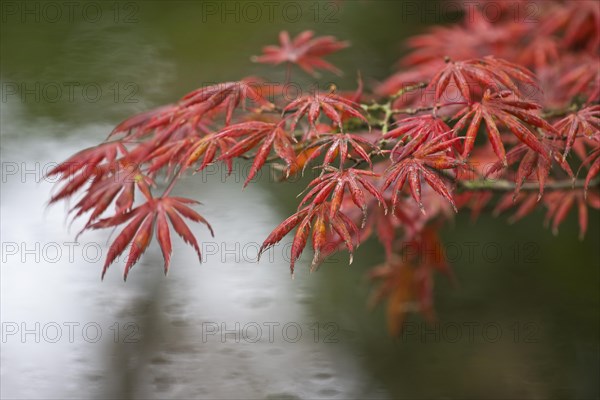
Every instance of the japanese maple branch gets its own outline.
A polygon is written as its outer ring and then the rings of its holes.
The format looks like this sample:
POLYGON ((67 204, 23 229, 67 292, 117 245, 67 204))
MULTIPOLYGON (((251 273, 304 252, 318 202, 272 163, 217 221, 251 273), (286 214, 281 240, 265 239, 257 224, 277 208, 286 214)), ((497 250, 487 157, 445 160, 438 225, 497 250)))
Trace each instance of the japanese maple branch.
MULTIPOLYGON (((447 174, 444 174, 461 189, 465 191, 494 191, 499 192, 512 191, 516 189, 516 183, 508 180, 481 179, 477 180, 457 180, 447 174)), ((585 188, 585 180, 581 179, 574 180, 568 179, 545 183, 545 189, 553 190, 585 188)), ((520 191, 539 191, 539 183, 535 182, 521 184, 520 191)), ((600 178, 592 180, 589 184, 589 187, 600 186, 600 178)))
MULTIPOLYGON (((364 110, 368 112, 371 111, 381 111, 385 113, 382 120, 376 122, 382 126, 382 134, 386 134, 389 128, 389 125, 392 115, 396 113, 400 113, 404 110, 397 110, 393 109, 393 104, 396 99, 408 92, 428 86, 426 83, 420 83, 409 86, 403 88, 393 95, 388 98, 386 103, 378 103, 374 102, 369 105, 361 105, 364 110)), ((433 107, 427 107, 423 109, 414 110, 414 115, 418 112, 433 109, 433 107)))

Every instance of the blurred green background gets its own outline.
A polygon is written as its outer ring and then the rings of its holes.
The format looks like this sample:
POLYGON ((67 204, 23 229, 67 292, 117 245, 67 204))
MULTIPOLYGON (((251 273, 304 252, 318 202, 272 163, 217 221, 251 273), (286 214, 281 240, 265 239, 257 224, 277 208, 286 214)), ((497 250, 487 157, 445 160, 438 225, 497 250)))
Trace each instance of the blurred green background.
MULTIPOLYGON (((367 383, 355 391, 334 379, 347 373, 344 362, 333 363, 330 379, 317 394, 310 392, 311 382, 282 376, 274 369, 272 379, 282 381, 284 388, 272 394, 251 385, 242 398, 515 398, 598 398, 599 344, 600 213, 591 210, 589 231, 584 241, 577 240, 578 226, 573 211, 555 238, 543 225, 543 209, 524 220, 510 226, 504 218, 481 217, 475 224, 464 213, 442 231, 444 240, 465 252, 452 263, 459 285, 454 286, 442 277, 436 280, 438 327, 428 332, 418 317, 409 318, 416 330, 394 339, 388 336, 382 307, 370 311, 365 307, 371 287, 365 276, 369 268, 384 261, 381 247, 372 240, 360 248, 351 267, 346 266, 346 256, 341 254, 308 277, 308 257, 304 256, 296 281, 284 285, 302 287, 301 309, 314 320, 337 323, 335 350, 342 360, 352 356, 357 373, 367 383), (503 330, 497 340, 486 337, 481 330, 490 324, 503 330), (483 249, 490 244, 501 253, 495 263, 483 249), (304 389, 285 387, 288 378, 304 389), (460 339, 452 340, 455 326, 459 326, 460 339), (473 340, 469 340, 467 326, 474 326, 473 340), (473 247, 473 258, 466 254, 473 247)), ((59 2, 60 18, 43 2, 2 2, 0 79, 2 83, 2 161, 19 162, 21 158, 60 161, 61 147, 74 151, 102 139, 110 128, 131 114, 176 100, 186 93, 209 82, 228 81, 251 75, 266 76, 271 81, 283 81, 284 69, 250 63, 250 56, 259 54, 263 45, 277 43, 278 31, 285 29, 294 35, 306 29, 352 41, 352 47, 328 58, 347 73, 340 78, 324 73, 319 86, 333 81, 343 90, 354 90, 357 70, 361 72, 368 87, 388 76, 403 52, 403 40, 449 18, 436 17, 437 2, 405 2, 399 1, 274 2, 272 16, 263 2, 257 1, 260 17, 244 2, 159 1, 75 3, 72 16, 59 2), (424 15, 411 15, 415 4, 430 11, 424 15), (70 82, 77 82, 71 98, 67 92, 70 82), (28 95, 22 88, 35 88, 28 95), (102 92, 95 101, 98 86, 102 92)), ((240 182, 219 183, 231 188, 221 190, 213 180, 205 187, 195 178, 178 191, 207 203, 205 214, 223 238, 241 228, 227 213, 239 206, 236 216, 260 224, 262 237, 295 209, 304 181, 275 185, 266 178, 254 185, 272 218, 254 214, 252 201, 245 202, 240 182), (221 205, 218 194, 229 197, 221 205)), ((151 394, 139 388, 145 383, 123 358, 154 351, 153 335, 147 334, 144 347, 104 352, 108 360, 95 381, 103 383, 86 396, 143 397, 151 394), (109 385, 104 376, 122 376, 118 383, 109 385)), ((142 284, 133 300, 139 307, 127 315, 141 325, 143 332, 170 330, 153 317, 156 307, 178 288, 176 279, 160 277, 160 257, 154 254, 151 278, 142 278, 151 268, 133 271, 142 284)), ((21 197, 40 197, 40 205, 48 198, 36 188, 9 183, 2 188, 3 241, 14 229, 4 216, 29 212, 20 208, 21 197)), ((19 263, 3 263, 3 314, 19 308, 19 297, 10 297, 4 289, 36 277, 19 263), (8 275, 18 269, 21 275, 8 275)), ((56 280, 53 290, 61 292, 64 286, 85 284, 85 296, 95 297, 95 291, 104 291, 103 303, 112 300, 97 278, 101 262, 78 273, 81 281, 56 280)), ((155 379, 149 388, 167 386, 174 397, 222 397, 207 381, 207 392, 187 392, 185 379, 155 379)), ((11 358, 3 358, 3 397, 61 397, 54 393, 29 393, 10 381, 11 358)), ((207 380, 201 370, 210 366, 174 358, 164 369, 196 368, 198 381, 207 380)), ((306 85, 315 81, 296 69, 292 79, 306 85)), ((179 272, 184 281, 206 266, 179 272)), ((117 286, 119 293, 134 291, 135 282, 117 286)), ((227 378, 244 382, 246 370, 227 378)), ((216 267, 224 277, 239 270, 216 267)), ((197 305, 211 316, 211 302, 197 305)), ((277 273, 287 276, 285 262, 279 263, 277 273)), ((45 229, 35 221, 32 237, 45 229)), ((194 342, 194 335, 173 341, 194 342)), ((295 369, 295 357, 289 357, 289 369, 295 369)), ((305 369, 314 368, 309 362, 300 365, 305 369)), ((185 268, 174 262, 171 269, 185 268)), ((255 265, 243 272, 251 275, 255 265)), ((260 371, 264 364, 250 366, 260 371)), ((67 231, 57 224, 56 232, 67 231)))

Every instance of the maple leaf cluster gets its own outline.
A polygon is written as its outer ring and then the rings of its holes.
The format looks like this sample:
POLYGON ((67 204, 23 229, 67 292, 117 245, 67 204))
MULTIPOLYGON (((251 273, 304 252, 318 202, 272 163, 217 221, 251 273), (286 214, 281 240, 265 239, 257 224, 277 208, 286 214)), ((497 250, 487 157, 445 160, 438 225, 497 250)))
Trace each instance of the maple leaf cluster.
MULTIPOLYGON (((573 207, 578 209, 581 238, 588 226, 588 207, 600 208, 599 180, 600 170, 600 9, 595 1, 570 2, 541 1, 536 22, 515 19, 509 7, 502 7, 500 17, 490 22, 477 7, 467 6, 463 23, 435 28, 406 42, 410 51, 400 62, 401 69, 364 95, 361 78, 355 92, 316 90, 291 100, 278 93, 267 99, 262 79, 252 77, 197 89, 172 104, 131 117, 117 126, 103 144, 80 152, 50 171, 63 182, 49 202, 79 197, 73 209, 76 218, 90 213, 83 230, 120 227, 120 233, 112 243, 103 272, 129 246, 125 277, 147 248, 155 231, 168 271, 171 255, 170 227, 200 254, 198 242, 182 218, 205 224, 213 232, 207 221, 190 207, 196 201, 170 195, 175 184, 189 171, 200 171, 215 163, 224 163, 230 171, 236 158, 253 162, 244 187, 268 164, 278 164, 283 179, 309 171, 314 175, 295 213, 276 227, 263 243, 261 253, 293 232, 290 267, 292 272, 309 242, 314 252, 311 271, 330 253, 344 248, 351 253, 371 235, 379 239, 385 251, 385 262, 369 275, 381 283, 373 298, 374 303, 387 298, 391 332, 397 333, 407 312, 416 311, 433 318, 433 273, 439 271, 452 274, 445 259, 433 259, 425 249, 443 245, 436 231, 456 213, 470 208, 473 219, 489 208, 495 215, 514 209, 513 222, 544 206, 554 233, 573 207), (413 251, 406 255, 406 243, 414 243, 413 251)), ((290 73, 293 65, 312 75, 318 70, 342 72, 323 57, 349 47, 349 43, 305 31, 292 39, 288 32, 280 32, 280 46, 268 46, 252 61, 275 65, 286 64, 290 73)))

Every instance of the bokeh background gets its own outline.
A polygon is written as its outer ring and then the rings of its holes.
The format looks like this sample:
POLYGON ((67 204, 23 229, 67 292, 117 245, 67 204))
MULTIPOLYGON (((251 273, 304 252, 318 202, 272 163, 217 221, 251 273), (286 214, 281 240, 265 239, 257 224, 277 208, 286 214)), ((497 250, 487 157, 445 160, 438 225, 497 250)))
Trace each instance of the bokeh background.
MULTIPOLYGON (((426 326, 419 317, 410 317, 411 329, 399 338, 389 338, 383 308, 369 309, 366 305, 372 287, 365 276, 369 268, 383 261, 382 249, 373 240, 360 247, 350 268, 345 254, 337 254, 316 273, 308 274, 309 255, 303 256, 294 280, 290 279, 285 246, 278 246, 269 257, 256 264, 256 247, 278 223, 294 211, 304 181, 275 184, 266 169, 260 180, 241 191, 247 164, 237 164, 234 175, 226 180, 220 168, 186 179, 175 192, 204 202, 200 210, 217 231, 213 240, 202 227, 193 227, 206 255, 200 266, 191 249, 175 238, 170 276, 163 277, 160 250, 153 244, 124 284, 120 264, 113 265, 103 283, 99 279, 109 232, 86 233, 74 244, 77 224, 69 230, 65 206, 46 207, 53 185, 42 173, 78 150, 99 143, 118 122, 137 112, 177 100, 184 94, 207 83, 235 80, 248 75, 264 75, 271 81, 283 81, 284 69, 252 64, 249 59, 266 44, 275 44, 280 29, 295 34, 306 29, 352 41, 352 47, 329 58, 347 73, 340 78, 325 73, 317 83, 325 88, 332 80, 341 89, 354 90, 358 70, 369 87, 388 76, 404 50, 401 42, 431 25, 450 22, 455 16, 436 2, 396 1, 256 2, 260 17, 244 2, 199 1, 71 2, 69 8, 62 3, 2 1, 0 52, 2 185, 1 190, 1 398, 250 398, 254 399, 443 398, 597 398, 599 369, 599 212, 591 211, 589 233, 579 242, 576 218, 572 212, 556 237, 543 227, 543 209, 513 225, 501 218, 482 217, 475 224, 463 213, 441 233, 450 250, 458 285, 440 277, 436 283, 437 325, 426 326), (294 343, 296 326, 303 330, 294 343), (257 324, 263 331, 255 342, 257 324)), ((308 85, 315 81, 295 69, 293 81, 308 85)))

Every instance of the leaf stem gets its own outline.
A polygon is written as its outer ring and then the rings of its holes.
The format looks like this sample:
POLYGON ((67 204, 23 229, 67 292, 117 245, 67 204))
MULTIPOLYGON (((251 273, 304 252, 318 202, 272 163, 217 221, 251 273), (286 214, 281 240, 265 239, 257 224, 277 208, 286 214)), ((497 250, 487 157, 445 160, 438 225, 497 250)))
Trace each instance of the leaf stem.
POLYGON ((161 196, 163 198, 167 198, 174 187, 180 177, 182 172, 183 172, 184 168, 180 166, 177 172, 173 176, 167 187, 161 196))

